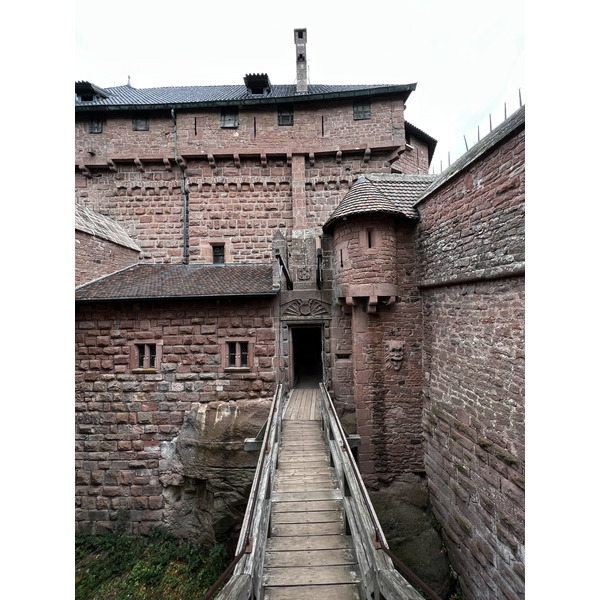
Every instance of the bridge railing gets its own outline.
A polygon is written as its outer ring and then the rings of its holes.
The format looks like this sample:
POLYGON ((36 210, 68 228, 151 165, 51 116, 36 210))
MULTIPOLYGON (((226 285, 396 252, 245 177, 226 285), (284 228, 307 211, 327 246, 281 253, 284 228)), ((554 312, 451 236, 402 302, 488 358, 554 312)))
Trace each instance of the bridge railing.
POLYGON ((269 531, 269 523, 274 473, 276 468, 281 432, 283 409, 282 386, 278 385, 264 430, 264 435, 252 487, 237 546, 234 560, 219 579, 204 596, 203 600, 212 599, 233 570, 232 575, 216 597, 217 600, 248 600, 261 597, 262 576, 267 538, 269 531))
POLYGON ((363 588, 367 598, 375 600, 424 600, 415 589, 394 567, 395 564, 414 585, 424 591, 431 600, 442 600, 439 596, 392 554, 390 550, 347 440, 331 398, 325 387, 321 382, 321 408, 324 431, 332 463, 343 493, 344 512, 348 529, 352 536, 360 570, 363 588))

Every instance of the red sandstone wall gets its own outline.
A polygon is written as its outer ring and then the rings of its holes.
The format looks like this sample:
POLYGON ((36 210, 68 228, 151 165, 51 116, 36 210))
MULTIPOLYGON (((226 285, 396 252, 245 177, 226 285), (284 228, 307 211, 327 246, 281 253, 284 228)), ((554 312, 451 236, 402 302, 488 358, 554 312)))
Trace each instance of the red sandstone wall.
POLYGON ((130 509, 133 531, 143 533, 163 518, 164 498, 158 470, 161 442, 170 441, 180 433, 185 413, 198 403, 236 401, 236 411, 243 415, 246 404, 261 399, 269 400, 275 391, 277 363, 276 354, 277 324, 274 320, 275 307, 266 301, 244 299, 218 302, 86 304, 80 304, 76 311, 76 519, 78 528, 96 532, 113 528, 118 508, 130 509), (156 373, 134 373, 130 365, 130 344, 135 340, 162 341, 162 363, 156 373), (251 370, 234 372, 224 369, 222 342, 231 338, 249 339, 254 345, 251 370))
POLYGON ((422 217, 417 236, 417 263, 423 301, 424 342, 424 401, 425 463, 431 500, 437 520, 442 523, 454 569, 459 573, 465 598, 476 600, 487 598, 516 600, 524 597, 524 311, 524 131, 520 131, 479 161, 466 169, 418 207, 422 217))
MULTIPOLYGON (((185 184, 189 197, 189 259, 193 262, 210 262, 210 241, 225 241, 227 255, 232 262, 261 261, 272 258, 270 244, 276 229, 311 228, 320 236, 321 227, 360 174, 367 172, 389 172, 391 151, 404 144, 403 101, 373 98, 371 119, 354 121, 352 101, 296 104, 293 127, 277 126, 277 106, 240 107, 239 128, 223 130, 220 126, 220 109, 182 112, 177 115, 177 155, 184 157, 185 184)), ((142 249, 141 261, 180 262, 183 257, 183 177, 175 158, 175 139, 171 115, 166 112, 151 112, 148 131, 133 131, 130 113, 111 113, 105 120, 102 134, 88 134, 88 116, 79 114, 76 121, 76 201, 118 221, 142 249)))
MULTIPOLYGON (((373 487, 392 480, 403 472, 423 472, 421 383, 422 379, 421 360, 421 307, 414 266, 413 224, 379 215, 365 215, 337 224, 335 228, 333 254, 337 292, 346 289, 353 297, 350 320, 334 315, 336 326, 331 329, 334 347, 343 350, 351 337, 352 387, 336 384, 334 389, 338 403, 345 407, 355 403, 357 431, 361 436, 361 445, 358 452, 360 469, 366 482, 373 487), (381 298, 375 311, 367 312, 367 298, 353 295, 352 290, 364 290, 362 286, 379 285, 395 286, 396 302, 386 306, 381 298), (389 343, 402 343, 403 358, 396 368, 389 360, 389 343), (372 231, 373 247, 368 249, 366 239, 367 229, 372 231), (340 257, 341 250, 344 262, 342 267, 340 257)), ((334 380, 349 368, 344 360, 334 363, 334 380)))
MULTIPOLYGON (((230 129, 220 127, 221 108, 208 108, 195 111, 177 111, 177 147, 179 155, 191 155, 204 153, 235 152, 243 154, 266 152, 304 152, 308 149, 314 152, 345 150, 357 148, 391 147, 404 145, 404 103, 400 100, 380 99, 372 98, 371 103, 371 119, 355 121, 353 117, 353 101, 294 103, 294 126, 279 126, 277 122, 277 105, 241 106, 239 110, 239 127, 230 129)), ((76 124, 76 164, 100 162, 107 157, 174 157, 174 128, 170 111, 150 112, 149 131, 132 131, 132 115, 128 113, 109 113, 101 134, 88 134, 89 117, 79 112, 76 124)))
MULTIPOLYGON (((188 195, 189 258, 191 262, 211 262, 210 242, 225 241, 228 258, 231 262, 263 262, 271 259, 271 242, 277 229, 293 229, 292 170, 286 159, 273 157, 263 163, 257 158, 240 159, 238 167, 232 159, 217 159, 213 169, 206 160, 188 160, 186 171, 186 188, 188 195)), ((79 202, 110 217, 119 223, 142 249, 141 261, 180 262, 183 256, 183 200, 181 175, 175 167, 170 171, 157 163, 148 163, 142 173, 132 164, 120 164, 117 172, 99 169, 91 179, 78 175, 76 193, 79 202)), ((299 176, 305 195, 305 224, 319 235, 321 227, 361 173, 387 170, 383 156, 375 156, 366 164, 360 155, 349 154, 338 163, 334 155, 306 161, 304 173, 299 176)))
POLYGON ((429 151, 426 143, 413 136, 410 138, 409 145, 413 148, 411 149, 407 148, 406 151, 401 154, 397 163, 403 173, 416 174, 423 174, 429 172, 429 151))
POLYGON ((75 231, 75 287, 138 263, 139 252, 83 232, 75 231))

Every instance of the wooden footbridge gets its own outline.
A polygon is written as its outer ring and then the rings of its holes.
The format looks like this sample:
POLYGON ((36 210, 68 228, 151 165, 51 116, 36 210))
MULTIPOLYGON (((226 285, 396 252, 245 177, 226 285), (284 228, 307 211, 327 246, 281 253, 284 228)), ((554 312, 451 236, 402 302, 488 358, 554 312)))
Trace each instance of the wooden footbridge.
POLYGON ((320 388, 292 390, 285 401, 279 386, 273 402, 268 421, 256 440, 246 440, 247 449, 261 448, 254 482, 233 563, 220 580, 205 596, 203 600, 215 597, 219 600, 422 600, 423 596, 395 569, 394 564, 404 569, 413 582, 433 600, 441 599, 391 554, 352 455, 348 438, 343 432, 329 394, 321 383, 320 388), (234 571, 224 587, 223 581, 234 571))

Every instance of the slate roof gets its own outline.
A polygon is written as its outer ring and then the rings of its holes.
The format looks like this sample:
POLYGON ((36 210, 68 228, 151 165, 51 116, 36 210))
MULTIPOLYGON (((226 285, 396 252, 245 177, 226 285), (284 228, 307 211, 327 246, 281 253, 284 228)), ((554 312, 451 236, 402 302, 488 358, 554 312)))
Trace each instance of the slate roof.
POLYGON ((137 244, 118 223, 107 217, 98 213, 87 207, 75 204, 75 229, 135 250, 141 251, 141 249, 137 244))
POLYGON ((452 178, 457 175, 488 152, 492 150, 506 138, 519 129, 525 127, 525 106, 522 106, 492 131, 447 168, 421 197, 418 201, 419 203, 452 178))
POLYGON ((155 299, 186 299, 206 297, 255 296, 276 295, 280 289, 274 287, 272 264, 234 264, 223 265, 201 264, 137 264, 75 289, 76 301, 105 301, 155 299))
POLYGON ((376 85, 326 85, 312 84, 308 86, 308 92, 296 93, 296 85, 271 85, 271 91, 266 95, 250 95, 246 85, 193 86, 181 86, 137 89, 128 85, 109 88, 100 88, 88 82, 76 82, 76 90, 92 88, 98 92, 94 100, 82 101, 76 94, 75 99, 76 111, 95 110, 123 110, 180 107, 201 105, 214 106, 232 104, 252 104, 286 100, 290 101, 313 100, 329 98, 359 96, 392 93, 403 93, 407 98, 416 88, 416 83, 399 85, 380 84, 376 85))
POLYGON ((350 216, 354 216, 365 213, 381 213, 402 216, 412 219, 419 219, 419 213, 414 207, 415 203, 437 177, 433 175, 379 174, 375 173, 362 176, 355 182, 350 190, 341 201, 323 227, 324 231, 330 229, 336 221, 350 216))

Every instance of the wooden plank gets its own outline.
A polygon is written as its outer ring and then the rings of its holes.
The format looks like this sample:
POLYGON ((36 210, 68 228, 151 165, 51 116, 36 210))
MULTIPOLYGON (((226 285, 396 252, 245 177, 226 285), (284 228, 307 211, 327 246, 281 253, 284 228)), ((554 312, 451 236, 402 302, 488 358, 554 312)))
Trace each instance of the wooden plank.
POLYGON ((338 500, 327 500, 325 501, 310 501, 288 502, 280 502, 272 503, 271 512, 274 514, 281 512, 301 511, 299 512, 341 510, 342 506, 342 502, 338 500))
POLYGON ((274 568, 266 570, 264 574, 264 582, 265 586, 282 586, 323 585, 357 583, 361 580, 357 568, 349 565, 340 565, 338 566, 327 566, 321 567, 317 566, 307 567, 285 568, 274 568))
POLYGON ((333 478, 333 477, 328 474, 319 474, 312 477, 301 474, 298 474, 294 476, 286 476, 277 478, 274 484, 277 489, 282 490, 282 486, 291 486, 296 485, 299 487, 303 487, 308 484, 319 485, 321 489, 329 487, 329 489, 333 489, 337 485, 333 478))
MULTIPOLYGON (((280 475, 284 477, 304 477, 309 476, 312 472, 316 476, 329 476, 334 477, 333 470, 328 466, 320 465, 300 466, 286 465, 288 466, 282 465, 275 476, 280 475)), ((334 478, 334 484, 337 488, 337 479, 334 478)))
POLYGON ((296 586, 284 587, 271 587, 265 588, 264 600, 320 600, 325 597, 329 600, 359 600, 360 596, 357 584, 329 585, 325 588, 318 586, 308 586, 300 587, 296 586))
POLYGON ((274 551, 283 551, 303 549, 310 550, 344 549, 342 548, 354 549, 354 544, 350 535, 319 535, 308 538, 304 536, 298 537, 293 536, 276 538, 274 537, 268 538, 266 548, 267 552, 274 551))
POLYGON ((341 500, 343 497, 341 490, 325 490, 321 491, 299 492, 272 492, 272 502, 285 501, 289 502, 298 501, 323 500, 341 500))
POLYGON ((274 537, 280 536, 285 537, 323 535, 332 535, 337 534, 341 535, 345 533, 344 521, 340 520, 335 522, 299 523, 271 523, 271 536, 274 537))
POLYGON ((290 523, 308 523, 343 522, 343 516, 341 511, 332 510, 334 511, 319 511, 301 512, 297 511, 277 513, 271 514, 271 524, 290 523))
MULTIPOLYGON (((277 481, 273 487, 273 491, 281 493, 290 492, 300 492, 319 491, 323 491, 324 487, 323 483, 319 482, 312 482, 308 480, 298 481, 278 482, 277 481)), ((334 489, 331 483, 327 486, 331 489, 334 489)))
POLYGON ((352 549, 328 549, 326 550, 305 550, 291 551, 269 552, 265 553, 265 567, 279 568, 284 567, 295 567, 346 565, 356 564, 356 560, 352 549))

